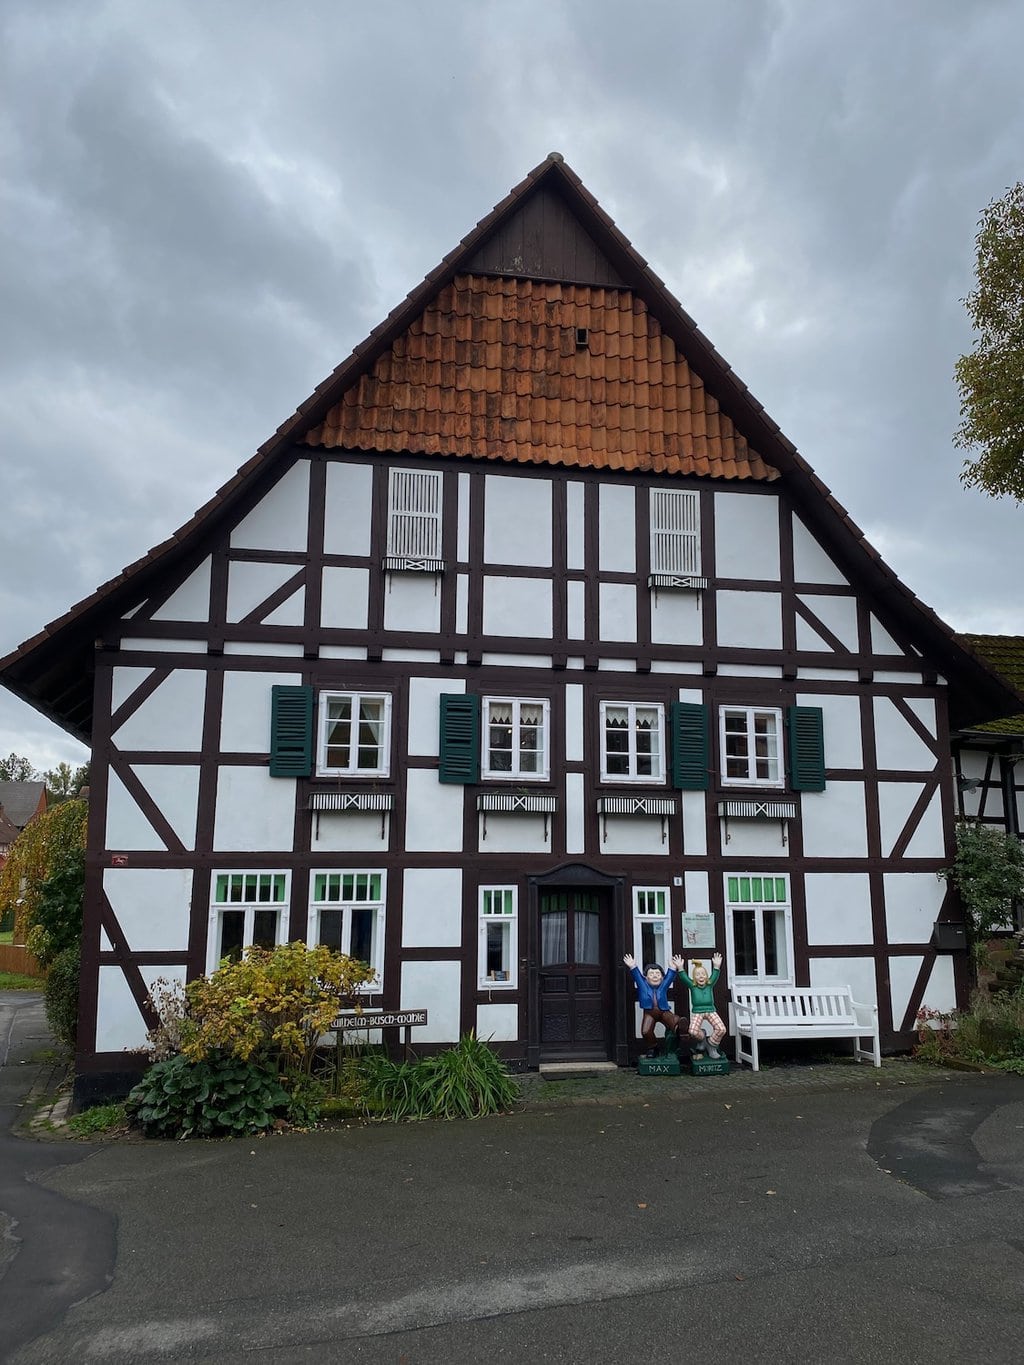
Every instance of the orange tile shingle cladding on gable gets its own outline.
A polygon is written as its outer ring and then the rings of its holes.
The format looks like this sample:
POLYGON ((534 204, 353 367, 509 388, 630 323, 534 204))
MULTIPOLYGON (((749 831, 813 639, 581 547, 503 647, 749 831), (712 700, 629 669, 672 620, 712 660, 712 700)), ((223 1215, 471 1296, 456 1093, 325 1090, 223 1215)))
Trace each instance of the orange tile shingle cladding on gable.
POLYGON ((527 464, 548 464, 715 477, 730 480, 775 480, 779 474, 749 446, 636 294, 627 290, 463 274, 452 281, 304 439, 311 445, 430 455, 449 454, 527 464), (587 346, 576 346, 578 328, 588 328, 587 346))

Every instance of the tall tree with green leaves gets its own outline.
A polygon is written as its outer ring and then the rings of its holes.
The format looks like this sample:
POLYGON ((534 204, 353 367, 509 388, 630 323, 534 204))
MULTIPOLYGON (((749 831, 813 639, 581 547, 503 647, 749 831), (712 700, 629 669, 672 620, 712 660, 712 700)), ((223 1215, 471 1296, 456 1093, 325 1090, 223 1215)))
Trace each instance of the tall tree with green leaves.
POLYGON ((55 799, 62 800, 79 794, 88 781, 89 768, 86 764, 73 769, 69 763, 61 761, 55 768, 46 771, 43 775, 50 796, 55 799))
POLYGON ((1017 182, 1000 198, 992 200, 981 215, 976 241, 975 286, 964 302, 977 335, 973 349, 958 360, 955 373, 960 395, 961 423, 953 439, 960 448, 979 453, 966 460, 960 477, 966 486, 979 488, 995 497, 1008 496, 1024 502, 1024 182, 1017 182))
POLYGON ((30 760, 23 756, 12 752, 7 758, 0 758, 0 781, 29 781, 38 780, 40 775, 34 767, 30 760))

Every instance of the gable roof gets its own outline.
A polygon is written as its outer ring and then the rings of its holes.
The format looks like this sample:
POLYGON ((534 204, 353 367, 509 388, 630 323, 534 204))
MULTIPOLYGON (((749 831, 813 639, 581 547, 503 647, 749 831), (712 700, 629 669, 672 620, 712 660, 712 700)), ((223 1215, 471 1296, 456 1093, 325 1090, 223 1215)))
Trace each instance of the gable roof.
MULTIPOLYGON (((961 687, 954 697, 978 720, 1009 711, 1023 700, 899 581, 842 508, 558 153, 552 153, 482 220, 182 528, 0 661, 0 682, 86 743, 91 729, 93 648, 106 623, 137 604, 157 577, 200 551, 207 535, 226 520, 256 483, 273 479, 275 469, 301 443, 335 444, 353 430, 375 439, 388 420, 380 385, 393 385, 393 373, 375 367, 388 356, 392 366, 403 348, 399 339, 439 314, 437 300, 447 288, 470 295, 484 315, 471 321, 469 346, 487 345, 475 330, 507 296, 487 280, 501 277, 569 286, 570 306, 595 308, 607 360, 626 332, 611 329, 608 292, 628 291, 635 335, 639 315, 649 338, 656 335, 675 370, 665 410, 684 393, 690 416, 689 438, 652 451, 650 415, 653 396, 637 404, 634 379, 612 381, 634 386, 628 398, 622 389, 611 409, 633 413, 630 435, 610 453, 593 438, 583 452, 596 468, 699 474, 721 478, 781 478, 805 522, 862 587, 882 598, 926 657, 961 687), (350 414, 362 384, 375 416, 369 428, 350 414), (693 420, 702 403, 704 430, 694 433, 693 420), (708 438, 708 416, 718 425, 708 438), (648 413, 646 429, 635 414, 648 413), (594 290, 606 291, 600 305, 594 290)), ((548 446, 547 392, 542 409, 522 419, 500 409, 513 395, 504 387, 502 363, 485 352, 471 366, 484 380, 482 451, 462 447, 468 457, 580 464, 580 442, 548 446), (506 439, 490 421, 528 423, 506 439)), ((410 452, 409 441, 427 434, 429 409, 398 406, 405 414, 402 453, 428 453, 426 440, 410 452)), ((529 298, 533 325, 533 292, 516 286, 511 323, 519 328, 529 298)), ((563 434, 574 399, 558 390, 556 426, 563 434)), ((461 441, 458 419, 473 416, 472 382, 467 415, 455 398, 451 434, 461 441)), ((444 387, 424 380, 420 400, 444 387)), ((432 366, 450 363, 423 355, 410 358, 432 366)), ((544 343, 537 352, 543 357, 555 350, 544 343)))
POLYGON ((0 781, 0 807, 17 830, 23 829, 40 808, 40 802, 44 800, 46 788, 43 781, 0 781))
MULTIPOLYGON (((959 637, 1019 693, 1024 695, 1024 637, 965 633, 959 637)), ((971 728, 996 735, 1024 737, 1024 712, 1016 712, 995 720, 975 724, 971 728)))

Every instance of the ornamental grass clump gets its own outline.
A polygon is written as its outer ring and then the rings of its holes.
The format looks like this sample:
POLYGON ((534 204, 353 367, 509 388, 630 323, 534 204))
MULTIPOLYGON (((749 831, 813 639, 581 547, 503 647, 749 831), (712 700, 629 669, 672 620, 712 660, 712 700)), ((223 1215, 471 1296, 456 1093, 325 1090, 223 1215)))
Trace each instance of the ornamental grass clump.
POLYGON ((463 1036, 455 1047, 415 1062, 396 1063, 379 1054, 368 1054, 362 1065, 367 1084, 366 1105, 368 1112, 393 1121, 430 1118, 476 1118, 509 1110, 519 1097, 519 1088, 492 1049, 470 1032, 463 1036))

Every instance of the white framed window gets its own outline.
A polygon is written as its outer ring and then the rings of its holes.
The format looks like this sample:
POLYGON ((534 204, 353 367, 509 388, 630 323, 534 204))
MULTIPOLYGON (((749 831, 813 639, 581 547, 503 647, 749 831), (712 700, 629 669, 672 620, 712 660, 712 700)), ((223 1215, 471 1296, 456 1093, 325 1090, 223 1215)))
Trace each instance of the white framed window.
POLYGON ((239 960, 244 948, 253 945, 270 948, 286 942, 290 884, 290 874, 285 871, 227 871, 213 873, 207 960, 207 969, 212 972, 223 959, 239 960))
POLYGON ((389 490, 386 555, 390 559, 407 562, 403 567, 435 567, 441 559, 442 473, 438 471, 392 469, 389 474, 389 490))
POLYGON ((647 963, 657 963, 667 973, 671 950, 670 913, 670 890, 664 887, 636 887, 633 891, 633 955, 643 970, 647 963))
POLYGON ((789 876, 772 874, 726 874, 726 934, 730 981, 735 985, 768 984, 794 984, 794 958, 789 876))
POLYGON ((386 873, 378 870, 330 870, 312 872, 308 930, 309 946, 324 945, 367 964, 376 973, 376 980, 361 989, 379 991, 383 982, 386 873))
POLYGON ((317 772, 322 775, 344 775, 358 777, 385 776, 389 774, 390 752, 391 694, 351 692, 323 692, 320 697, 320 716, 317 772))
POLYGON ((518 921, 517 907, 518 895, 517 888, 510 886, 486 886, 480 888, 479 917, 479 987, 489 989, 514 989, 517 985, 518 921))
POLYGON ((549 701, 483 697, 483 712, 482 776, 486 778, 547 780, 549 774, 549 701))
POLYGON ((652 489, 650 493, 650 568, 652 574, 692 577, 701 575, 701 559, 699 497, 696 491, 652 489))
POLYGON ((664 734, 664 707, 659 704, 607 701, 600 704, 601 742, 601 780, 628 782, 663 782, 665 777, 664 734))
POLYGON ((724 784, 782 787, 784 780, 781 756, 782 714, 780 709, 724 706, 720 708, 720 731, 722 778, 724 784))

